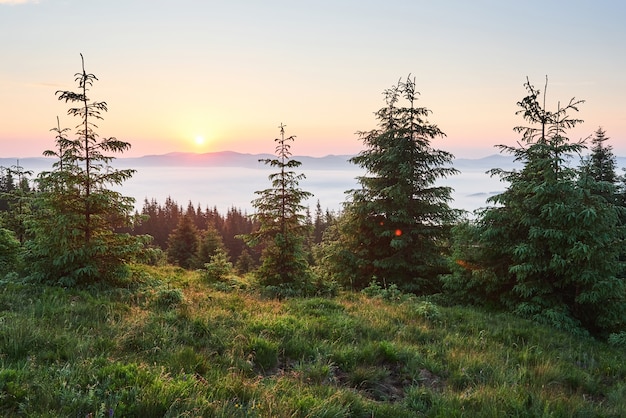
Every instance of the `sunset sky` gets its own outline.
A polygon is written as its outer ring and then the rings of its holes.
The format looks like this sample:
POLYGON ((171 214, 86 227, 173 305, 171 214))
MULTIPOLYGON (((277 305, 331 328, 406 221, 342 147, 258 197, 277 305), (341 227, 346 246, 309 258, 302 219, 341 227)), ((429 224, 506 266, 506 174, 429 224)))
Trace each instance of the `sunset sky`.
POLYGON ((586 100, 577 116, 586 122, 570 134, 573 139, 585 138, 602 125, 617 155, 626 155, 626 2, 619 0, 471 0, 301 0, 166 0, 0 0, 0 157, 34 157, 53 147, 57 115, 63 127, 74 128, 78 121, 66 115, 68 106, 56 99, 55 90, 75 90, 74 74, 80 70, 80 52, 85 56, 86 70, 99 78, 89 98, 108 102, 109 110, 99 124, 98 134, 129 141, 133 149, 122 156, 138 156, 178 151, 205 152, 230 150, 251 153, 273 152, 279 124, 285 123, 287 134, 297 136, 291 151, 297 155, 355 154, 363 148, 355 132, 376 128, 374 112, 385 104, 381 92, 409 74, 415 75, 421 104, 433 111, 430 119, 448 136, 432 145, 461 157, 479 157, 497 153, 494 144, 514 145, 519 137, 512 129, 523 121, 515 114, 517 101, 523 97, 526 75, 542 92, 548 75, 547 105, 552 109, 574 97, 586 100))

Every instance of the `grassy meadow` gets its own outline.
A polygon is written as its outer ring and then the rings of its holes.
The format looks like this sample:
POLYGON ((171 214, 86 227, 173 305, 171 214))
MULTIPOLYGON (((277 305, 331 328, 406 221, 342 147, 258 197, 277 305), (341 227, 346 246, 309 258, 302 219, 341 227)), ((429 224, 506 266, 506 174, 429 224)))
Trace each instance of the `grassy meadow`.
POLYGON ((133 266, 131 278, 119 288, 65 289, 6 280, 0 283, 0 416, 53 417, 499 417, 626 417, 626 352, 602 342, 576 337, 505 314, 481 311, 473 308, 439 306, 435 301, 406 296, 393 289, 371 287, 360 293, 343 291, 333 298, 298 298, 279 300, 264 297, 251 278, 230 277, 227 281, 209 283, 198 273, 172 267, 133 266))

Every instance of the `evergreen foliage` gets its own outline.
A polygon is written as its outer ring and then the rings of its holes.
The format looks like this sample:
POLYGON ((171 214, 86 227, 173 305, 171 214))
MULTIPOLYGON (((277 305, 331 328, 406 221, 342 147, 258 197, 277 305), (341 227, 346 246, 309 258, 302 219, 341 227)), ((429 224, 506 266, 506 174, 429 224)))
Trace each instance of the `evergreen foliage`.
POLYGON ((168 241, 168 246, 167 253, 168 261, 186 269, 192 268, 194 261, 194 257, 198 251, 199 245, 199 234, 195 224, 190 216, 185 215, 180 218, 177 228, 170 234, 168 241))
POLYGON ((600 183, 584 171, 579 172, 567 164, 570 158, 584 149, 584 142, 572 142, 566 135, 567 131, 583 121, 569 117, 569 112, 578 110, 579 101, 572 99, 565 108, 559 106, 555 112, 546 109, 544 91, 544 104, 539 103, 540 93, 528 81, 525 85, 528 95, 517 105, 522 108, 516 113, 522 115, 528 125, 515 128, 523 136, 518 147, 500 145, 500 149, 513 155, 524 164, 523 170, 507 172, 497 169, 490 171, 509 183, 508 190, 490 199, 496 206, 485 211, 480 220, 481 234, 480 241, 484 251, 483 263, 494 273, 483 276, 487 280, 474 289, 498 289, 503 303, 519 314, 557 327, 576 331, 582 328, 598 334, 606 334, 626 324, 626 285, 618 276, 624 268, 618 257, 623 252, 624 228, 620 221, 621 209, 598 193, 600 183))
POLYGON ((10 169, 0 166, 0 213, 3 214, 9 210, 10 194, 16 187, 14 178, 10 169))
POLYGON ((53 167, 53 171, 41 173, 38 179, 39 192, 35 202, 36 210, 29 222, 29 231, 33 237, 27 244, 27 255, 31 265, 33 277, 38 280, 66 285, 86 284, 98 281, 119 278, 125 271, 124 266, 141 248, 145 240, 115 232, 120 228, 127 227, 132 221, 131 216, 134 200, 110 189, 112 185, 120 185, 132 176, 134 170, 120 170, 112 168, 109 163, 115 158, 106 154, 124 152, 130 148, 130 144, 112 137, 102 138, 96 133, 94 121, 102 119, 102 113, 108 111, 106 102, 90 101, 87 94, 97 79, 95 75, 86 73, 81 53, 82 71, 75 75, 79 92, 57 91, 58 99, 76 106, 69 109, 68 114, 80 119, 75 140, 66 138, 67 129, 55 128, 57 149, 43 152, 47 156, 55 156, 57 160, 53 167))
POLYGON ((211 255, 209 262, 204 264, 204 275, 207 280, 212 282, 216 281, 220 281, 224 280, 227 276, 233 273, 233 267, 232 263, 228 261, 227 255, 223 249, 217 249, 213 255, 211 255))
POLYGON ((259 230, 244 237, 247 243, 252 246, 263 244, 265 248, 262 255, 262 264, 257 271, 260 282, 264 285, 281 287, 285 286, 294 289, 304 289, 310 280, 311 273, 306 258, 304 250, 304 240, 310 231, 305 222, 303 201, 313 195, 299 187, 299 181, 306 177, 302 174, 297 174, 293 169, 299 167, 301 163, 291 158, 290 143, 296 140, 294 136, 285 137, 285 126, 280 124, 280 137, 275 140, 277 158, 260 160, 266 164, 279 170, 269 175, 272 187, 255 193, 260 196, 251 202, 257 211, 252 217, 259 225, 259 230))
POLYGON ((0 279, 4 278, 5 275, 17 269, 17 267, 20 251, 20 243, 13 232, 0 226, 0 279))
POLYGON ((253 258, 250 254, 249 251, 244 249, 240 256, 236 259, 235 268, 236 272, 240 275, 242 275, 251 271, 252 271, 255 266, 255 262, 253 258))
POLYGON ((616 158, 612 150, 612 146, 604 144, 611 138, 606 137, 606 133, 600 126, 595 132, 592 141, 591 154, 586 165, 588 169, 588 173, 598 182, 606 182, 613 185, 617 183, 618 177, 616 173, 617 163, 616 158))
POLYGON ((365 169, 367 174, 358 178, 361 188, 349 191, 350 199, 345 205, 345 212, 340 223, 340 237, 331 256, 334 260, 334 273, 344 284, 363 289, 373 280, 396 284, 406 291, 429 293, 438 289, 437 275, 446 271, 446 263, 443 255, 444 245, 449 234, 449 226, 460 214, 449 207, 451 188, 437 185, 437 181, 458 172, 449 166, 453 157, 450 153, 432 148, 431 141, 445 135, 438 127, 427 120, 431 110, 416 106, 418 93, 415 89, 415 80, 409 77, 384 92, 386 106, 377 111, 378 129, 358 133, 367 148, 350 161, 365 169))
POLYGON ((222 215, 216 208, 196 209, 190 204, 186 211, 169 196, 164 204, 160 204, 154 199, 145 199, 141 212, 136 215, 143 220, 133 225, 131 233, 135 235, 149 235, 154 237, 154 245, 165 252, 168 248, 168 240, 170 236, 178 226, 181 218, 185 216, 189 217, 200 235, 199 252, 195 254, 192 263, 192 268, 202 268, 210 258, 209 254, 215 246, 223 246, 230 260, 237 260, 245 250, 252 259, 250 266, 257 262, 259 255, 258 251, 248 248, 238 236, 252 233, 257 227, 256 223, 252 220, 240 209, 233 207, 229 208, 226 215, 222 215))
POLYGON ((480 242, 482 230, 477 222, 465 220, 452 227, 451 252, 449 262, 450 273, 442 276, 441 278, 446 296, 454 303, 460 303, 493 307, 501 307, 501 295, 506 291, 511 291, 511 287, 505 289, 495 272, 501 273, 506 270, 506 266, 499 266, 499 264, 507 261, 499 255, 494 257, 480 242), (484 265, 493 266, 487 270, 484 265))
POLYGON ((20 164, 18 159, 17 164, 8 168, 0 167, 0 219, 3 223, 5 227, 14 232, 21 245, 26 239, 26 229, 25 222, 31 211, 31 204, 34 194, 29 181, 29 177, 33 174, 31 170, 25 170, 20 164))
POLYGON ((210 261, 213 256, 219 252, 223 252, 227 256, 226 250, 221 236, 214 226, 210 225, 206 230, 200 232, 199 235, 197 251, 191 260, 191 267, 196 268, 201 268, 210 261))
POLYGON ((590 176, 595 182, 595 192, 603 197, 607 200, 622 205, 618 188, 619 177, 616 172, 617 164, 616 158, 612 150, 612 146, 604 144, 609 139, 603 129, 599 127, 592 138, 591 154, 584 160, 581 167, 582 175, 590 176))

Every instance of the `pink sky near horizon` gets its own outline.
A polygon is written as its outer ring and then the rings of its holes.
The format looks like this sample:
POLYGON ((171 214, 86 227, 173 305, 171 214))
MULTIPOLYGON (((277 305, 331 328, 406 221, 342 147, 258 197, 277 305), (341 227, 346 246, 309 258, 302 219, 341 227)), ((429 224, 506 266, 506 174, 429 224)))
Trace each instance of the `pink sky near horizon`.
POLYGON ((377 128, 374 112, 384 105, 382 92, 410 73, 416 77, 421 104, 432 111, 431 119, 448 137, 433 142, 433 147, 452 152, 457 157, 475 158, 497 153, 496 144, 514 145, 519 138, 512 128, 524 122, 516 115, 516 102, 526 95, 523 85, 527 76, 542 92, 548 75, 547 104, 552 109, 574 97, 585 100, 577 116, 586 122, 569 134, 572 139, 587 137, 602 125, 617 155, 626 156, 626 120, 622 98, 626 96, 626 81, 622 74, 626 59, 623 49, 626 30, 620 19, 626 14, 626 5, 608 1, 478 1, 446 0, 439 2, 392 0, 385 2, 347 0, 307 2, 234 0, 230 2, 115 0, 101 2, 70 0, 0 1, 0 35, 4 41, 0 78, 0 156, 15 158, 34 157, 55 146, 53 128, 59 115, 63 127, 74 128, 78 121, 66 115, 68 105, 55 99, 55 90, 75 90, 74 74, 80 70, 80 52, 85 56, 86 70, 98 77, 89 97, 109 104, 97 131, 100 136, 114 136, 133 144, 124 157, 181 152, 235 151, 249 153, 273 153, 279 124, 286 124, 286 134, 297 136, 291 150, 296 155, 356 154, 364 147, 355 132, 377 128))

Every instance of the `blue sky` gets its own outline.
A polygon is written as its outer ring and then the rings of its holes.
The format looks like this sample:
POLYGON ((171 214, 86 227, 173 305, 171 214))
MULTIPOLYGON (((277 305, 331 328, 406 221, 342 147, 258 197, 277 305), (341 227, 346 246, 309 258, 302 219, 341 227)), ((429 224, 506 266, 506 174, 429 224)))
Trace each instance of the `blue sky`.
POLYGON ((0 77, 0 154, 6 157, 36 156, 53 145, 54 136, 50 131, 59 115, 63 127, 73 127, 78 123, 65 115, 67 107, 54 97, 57 89, 74 89, 73 74, 80 70, 80 52, 85 56, 87 71, 99 76, 90 98, 107 101, 109 109, 97 132, 132 142, 132 156, 179 151, 207 151, 272 152, 279 123, 287 124, 287 134, 296 136, 294 154, 322 155, 356 153, 363 147, 355 132, 376 128, 373 113, 383 105, 381 92, 409 74, 415 75, 422 104, 432 110, 431 118, 448 136, 434 145, 464 158, 496 154, 495 144, 514 144, 520 138, 512 129, 523 121, 515 116, 516 102, 523 97, 526 76, 543 91, 546 75, 549 79, 547 104, 553 108, 573 97, 586 100, 577 116, 586 122, 570 136, 575 139, 586 137, 602 126, 617 154, 626 155, 626 119, 621 99, 626 96, 626 55, 623 44, 626 39, 626 3, 619 1, 451 1, 349 1, 216 1, 59 0, 15 1, 0 0, 0 35, 3 41, 0 77))

